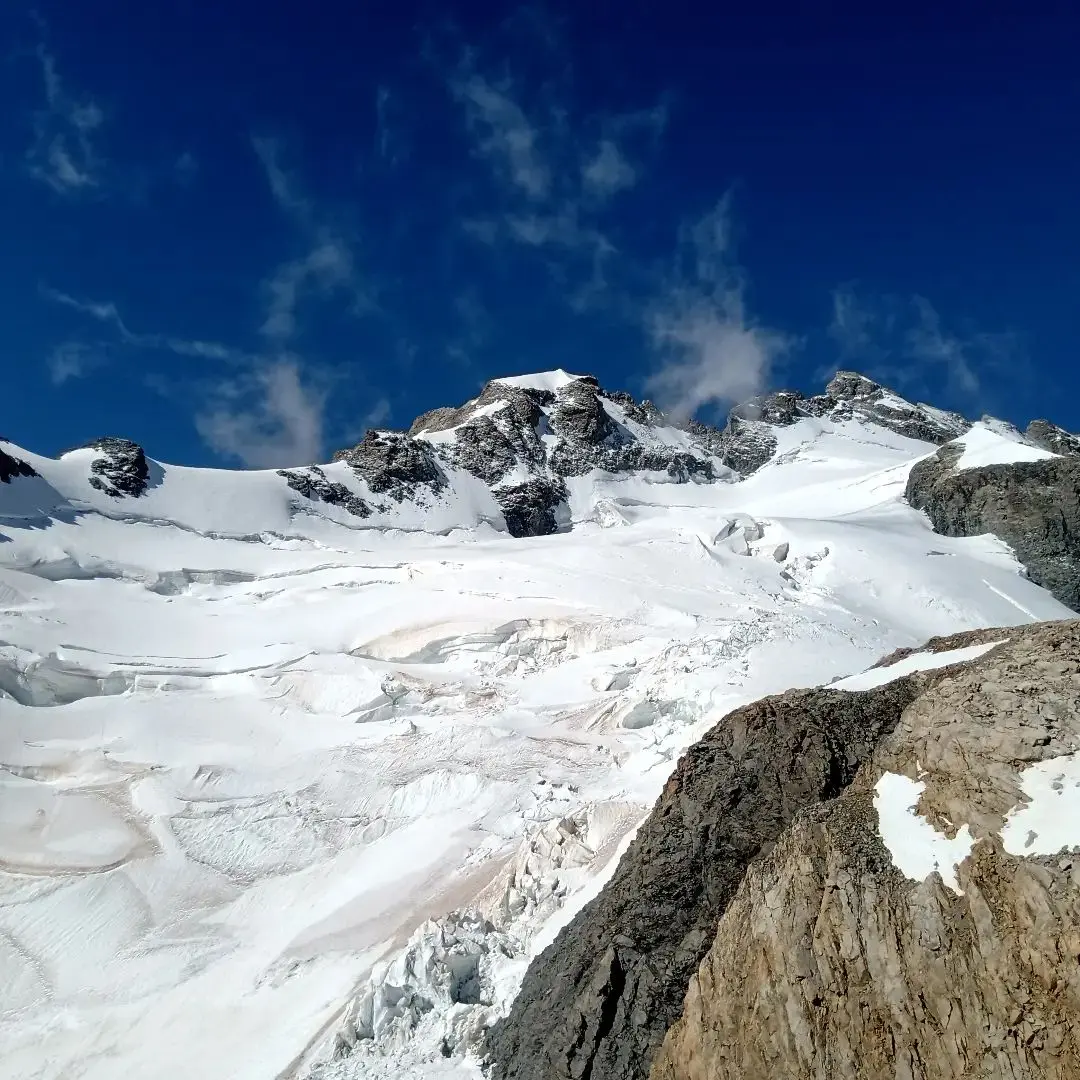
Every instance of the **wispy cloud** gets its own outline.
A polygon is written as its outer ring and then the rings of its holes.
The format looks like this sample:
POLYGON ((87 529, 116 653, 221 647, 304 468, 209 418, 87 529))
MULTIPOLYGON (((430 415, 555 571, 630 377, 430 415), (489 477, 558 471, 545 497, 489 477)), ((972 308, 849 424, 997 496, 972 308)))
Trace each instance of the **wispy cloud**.
POLYGON ((859 368, 877 379, 905 388, 914 393, 929 393, 940 382, 952 393, 981 407, 988 374, 996 383, 1023 364, 1023 352, 1014 334, 950 328, 929 300, 918 294, 910 296, 860 294, 850 282, 833 290, 833 314, 828 333, 838 349, 840 364, 859 368))
POLYGON ((43 45, 39 45, 35 53, 40 69, 44 93, 44 105, 34 116, 34 138, 26 156, 31 175, 62 196, 74 196, 101 187, 106 164, 94 143, 105 118, 103 111, 92 99, 72 97, 66 90, 54 57, 43 45))
POLYGON ((556 27, 547 19, 517 21, 521 31, 539 39, 536 53, 559 70, 555 78, 529 84, 506 73, 496 76, 482 69, 476 52, 468 50, 446 79, 453 97, 462 108, 473 157, 485 163, 495 184, 492 189, 476 185, 487 201, 480 212, 464 218, 463 229, 475 239, 491 247, 506 243, 531 249, 545 263, 552 279, 572 308, 583 311, 607 292, 609 262, 619 246, 611 234, 612 221, 604 216, 608 202, 635 187, 667 121, 665 105, 622 113, 580 113, 567 105, 571 97, 556 27))
POLYGON ((669 272, 662 290, 648 309, 646 327, 661 364, 647 380, 647 389, 662 407, 685 419, 704 406, 738 403, 764 390, 775 361, 795 344, 788 335, 755 322, 748 313, 745 300, 746 284, 744 274, 734 260, 731 237, 730 198, 724 197, 710 213, 680 229, 674 268, 669 272))
POLYGON ((375 122, 374 151, 376 158, 386 166, 391 167, 398 165, 405 159, 409 150, 408 136, 404 124, 403 108, 398 94, 393 91, 386 84, 381 84, 376 88, 375 101, 375 122))
POLYGON ((280 145, 275 139, 255 138, 253 144, 264 171, 272 195, 278 205, 295 223, 304 239, 307 249, 303 255, 284 261, 265 282, 266 314, 259 331, 272 347, 281 348, 298 332, 297 310, 306 295, 328 296, 340 292, 350 295, 353 309, 359 311, 370 305, 371 299, 360 283, 351 245, 342 231, 319 219, 314 202, 301 192, 294 178, 280 163, 280 145))
POLYGON ((621 190, 633 187, 637 180, 637 172, 613 140, 605 138, 601 140, 596 152, 583 164, 582 171, 583 188, 587 193, 602 198, 607 198, 621 190))
POLYGON ((283 210, 297 218, 301 223, 310 226, 312 210, 309 200, 299 192, 295 185, 293 178, 280 163, 281 147, 279 140, 272 138, 255 136, 252 140, 252 146, 261 164, 273 197, 277 203, 283 210))
MULTIPOLYGON (((265 468, 319 461, 325 447, 325 414, 330 380, 326 373, 305 364, 299 356, 282 350, 270 356, 249 353, 217 342, 132 331, 113 302, 81 299, 54 289, 42 288, 44 297, 112 329, 116 346, 158 350, 193 359, 224 363, 228 372, 224 377, 174 379, 150 372, 146 378, 156 389, 174 399, 195 389, 201 400, 195 412, 195 429, 206 444, 223 457, 248 467, 265 468)), ((109 346, 69 340, 54 350, 48 359, 50 377, 55 385, 84 376, 105 361, 109 346)))
MULTIPOLYGON (((308 363, 289 346, 299 330, 299 309, 306 299, 343 292, 354 312, 370 300, 361 288, 348 236, 330 222, 282 164, 280 147, 274 140, 258 139, 253 144, 275 202, 295 227, 303 243, 302 253, 281 263, 263 283, 266 305, 258 331, 265 347, 251 353, 220 342, 132 329, 113 301, 86 298, 43 286, 42 296, 110 329, 114 346, 167 352, 182 357, 225 364, 226 375, 189 376, 183 384, 167 375, 146 375, 172 396, 194 393, 200 397, 195 409, 195 429, 211 449, 229 459, 255 468, 316 461, 324 451, 328 388, 337 376, 327 366, 308 363)), ((99 357, 91 345, 68 341, 49 357, 50 376, 57 383, 84 375, 99 357)))
POLYGON ((548 196, 552 182, 552 171, 540 146, 541 133, 514 98, 509 83, 497 85, 475 72, 451 80, 451 87, 457 100, 464 105, 469 128, 475 138, 474 152, 489 162, 496 173, 529 199, 542 200, 548 196))
POLYGON ((196 416, 196 428, 208 446, 223 457, 253 468, 274 468, 312 463, 321 460, 325 444, 324 429, 326 390, 305 380, 301 364, 296 358, 283 358, 216 384, 211 401, 196 416))
POLYGON ((110 301, 96 301, 81 299, 44 285, 40 291, 45 298, 114 327, 123 341, 134 343, 138 340, 138 335, 133 334, 125 325, 115 304, 110 301))
POLYGON ((65 342, 54 348, 47 360, 47 365, 51 382, 58 387, 71 380, 85 377, 105 362, 103 347, 73 340, 65 342))
POLYGON ((601 117, 599 124, 601 134, 594 148, 583 157, 581 164, 582 192, 592 201, 603 203, 619 193, 635 187, 641 178, 641 168, 631 160, 631 154, 640 161, 654 153, 667 124, 668 112, 666 105, 661 102, 652 108, 601 117))
POLYGON ((324 294, 355 285, 355 270, 351 252, 338 236, 324 234, 315 239, 313 247, 301 258, 284 263, 265 284, 268 300, 266 317, 259 331, 271 342, 283 343, 293 337, 297 329, 297 309, 301 298, 306 291, 312 290, 324 294))
POLYGON ((83 299, 49 287, 42 287, 41 292, 45 298, 89 317, 114 329, 120 343, 140 348, 168 351, 178 355, 220 361, 239 362, 250 359, 249 354, 217 342, 184 338, 156 333, 138 333, 131 330, 124 321, 116 304, 111 301, 98 301, 83 299))
POLYGON ((989 339, 985 334, 966 341, 946 331, 937 312, 925 297, 915 296, 912 301, 916 314, 915 322, 908 332, 906 342, 908 355, 914 360, 933 365, 941 365, 959 390, 968 395, 977 395, 980 390, 980 379, 975 367, 975 352, 986 345, 989 339))

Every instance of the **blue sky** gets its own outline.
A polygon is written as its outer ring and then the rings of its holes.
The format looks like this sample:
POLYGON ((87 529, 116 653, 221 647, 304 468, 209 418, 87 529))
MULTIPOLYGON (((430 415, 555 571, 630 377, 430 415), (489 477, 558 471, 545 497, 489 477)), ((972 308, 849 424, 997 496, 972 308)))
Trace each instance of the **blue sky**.
POLYGON ((1011 15, 910 8, 902 18, 834 7, 825 15, 755 15, 643 0, 542 5, 231 1, 44 0, 34 6, 4 4, 0 25, 4 109, 0 124, 0 188, 6 255, 0 262, 6 437, 47 454, 104 433, 131 436, 164 461, 268 467, 326 458, 372 425, 404 426, 422 410, 467 399, 491 376, 563 366, 708 420, 759 388, 817 389, 837 365, 875 373, 908 395, 977 415, 989 411, 1020 423, 1041 415, 1080 429, 1075 350, 1080 273, 1080 77, 1076 73, 1079 18, 1015 7, 1011 15))

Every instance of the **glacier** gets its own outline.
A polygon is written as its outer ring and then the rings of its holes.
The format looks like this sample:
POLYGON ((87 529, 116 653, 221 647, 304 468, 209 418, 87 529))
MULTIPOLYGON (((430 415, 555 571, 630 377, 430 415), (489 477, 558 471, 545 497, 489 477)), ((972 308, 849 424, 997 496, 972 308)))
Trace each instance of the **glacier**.
MULTIPOLYGON (((788 687, 826 684, 934 635, 1069 616, 1071 612, 1027 579, 1009 549, 994 537, 941 537, 902 498, 909 469, 938 446, 887 422, 917 408, 885 391, 874 411, 835 407, 797 411, 759 432, 762 463, 739 470, 689 429, 610 397, 601 401, 604 464, 635 440, 637 467, 600 468, 591 458, 552 477, 569 444, 551 410, 581 391, 578 378, 557 372, 506 380, 509 391, 544 395, 519 454, 495 480, 477 474, 462 433, 518 423, 497 397, 419 424, 415 437, 439 476, 421 488, 375 490, 346 458, 303 470, 252 472, 183 468, 94 446, 49 459, 6 443, 0 511, 0 1076, 27 1080, 216 1077, 238 1080, 478 1076, 477 1045, 485 1026, 506 1009, 529 960, 602 885, 684 749, 732 708, 788 687), (512 535, 503 487, 550 482, 562 501, 541 535, 512 535), (657 468, 666 453, 681 471, 657 468)), ((944 432, 978 462, 1040 456, 1019 434, 987 422, 973 429, 947 418, 944 432)), ((915 433, 952 415, 922 407, 915 433)), ((392 433, 376 446, 394 455, 405 437, 392 433)))

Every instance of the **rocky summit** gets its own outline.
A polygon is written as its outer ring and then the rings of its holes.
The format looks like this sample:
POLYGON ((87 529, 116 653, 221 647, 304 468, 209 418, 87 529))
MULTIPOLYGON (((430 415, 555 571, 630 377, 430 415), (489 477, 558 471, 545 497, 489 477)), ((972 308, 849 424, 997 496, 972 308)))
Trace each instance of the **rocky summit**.
MULTIPOLYGON (((429 500, 450 484, 453 471, 463 471, 489 487, 513 536, 541 535, 554 532, 569 521, 567 482, 596 470, 609 474, 658 474, 673 483, 730 482, 753 473, 777 454, 777 430, 806 418, 869 423, 912 439, 939 445, 963 433, 969 425, 961 416, 909 402, 862 375, 840 371, 821 394, 808 397, 794 391, 781 391, 756 398, 733 408, 723 428, 668 417, 649 401, 639 402, 624 392, 604 390, 595 378, 558 372, 489 381, 476 398, 459 407, 440 407, 417 418, 406 432, 371 431, 358 446, 335 453, 335 461, 344 461, 376 492, 397 500, 429 500)), ((346 490, 308 469, 281 472, 295 490, 306 497, 344 506, 360 517, 371 509, 363 500, 345 500, 346 490)))

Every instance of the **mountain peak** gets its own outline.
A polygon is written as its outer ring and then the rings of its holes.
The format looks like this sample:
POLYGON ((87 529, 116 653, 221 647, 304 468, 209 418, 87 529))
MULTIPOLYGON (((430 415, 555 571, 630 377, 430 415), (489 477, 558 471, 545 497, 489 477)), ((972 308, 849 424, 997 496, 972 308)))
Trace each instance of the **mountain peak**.
POLYGON ((578 381, 589 383, 598 388, 599 384, 595 377, 591 375, 576 375, 568 373, 562 369, 555 369, 550 371, 497 378, 493 382, 526 390, 535 390, 556 393, 568 384, 578 381))

